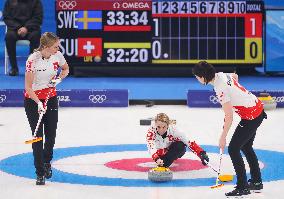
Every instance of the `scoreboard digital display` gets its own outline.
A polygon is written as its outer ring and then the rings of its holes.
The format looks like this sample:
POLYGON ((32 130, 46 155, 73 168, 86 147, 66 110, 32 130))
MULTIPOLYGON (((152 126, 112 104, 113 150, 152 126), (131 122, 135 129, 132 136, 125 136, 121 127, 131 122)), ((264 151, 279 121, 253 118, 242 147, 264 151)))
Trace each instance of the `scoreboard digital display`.
POLYGON ((210 0, 206 1, 174 0, 140 0, 56 0, 57 35, 61 38, 60 47, 71 67, 124 66, 146 66, 171 65, 175 67, 194 64, 201 60, 206 60, 212 64, 237 65, 262 65, 263 59, 263 24, 264 4, 261 0, 243 1, 218 1, 210 0))

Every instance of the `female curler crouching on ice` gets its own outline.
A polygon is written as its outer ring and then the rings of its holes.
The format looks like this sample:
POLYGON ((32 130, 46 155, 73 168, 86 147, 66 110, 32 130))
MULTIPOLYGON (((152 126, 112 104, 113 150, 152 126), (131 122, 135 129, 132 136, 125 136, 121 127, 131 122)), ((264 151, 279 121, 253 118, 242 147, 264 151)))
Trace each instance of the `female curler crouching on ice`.
POLYGON ((153 160, 157 163, 158 166, 168 167, 176 160, 184 155, 186 151, 186 147, 187 147, 198 156, 201 160, 203 165, 206 165, 209 161, 208 155, 207 155, 205 150, 204 150, 198 145, 193 141, 192 143, 186 136, 186 135, 177 130, 175 126, 170 124, 171 122, 168 116, 164 113, 159 113, 155 118, 154 124, 150 127, 147 133, 146 137, 148 150, 151 155, 153 160))

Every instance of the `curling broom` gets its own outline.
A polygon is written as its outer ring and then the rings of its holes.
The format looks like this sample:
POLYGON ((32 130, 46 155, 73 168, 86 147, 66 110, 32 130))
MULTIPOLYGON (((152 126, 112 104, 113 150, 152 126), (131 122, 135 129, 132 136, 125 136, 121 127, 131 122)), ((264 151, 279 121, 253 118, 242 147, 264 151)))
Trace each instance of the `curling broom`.
MULTIPOLYGON (((210 163, 205 160, 204 160, 207 166, 208 166, 214 171, 218 174, 218 182, 219 180, 223 182, 228 182, 233 180, 233 175, 229 174, 220 175, 220 170, 222 155, 222 151, 220 148, 220 160, 219 171, 215 168, 210 163)), ((193 153, 194 154, 198 157, 199 157, 190 147, 189 148, 193 153)))
POLYGON ((219 184, 219 182, 221 167, 222 155, 223 153, 221 147, 220 149, 220 156, 219 165, 219 169, 217 173, 217 176, 215 185, 211 186, 211 189, 218 188, 224 186, 224 184, 219 184))
MULTIPOLYGON (((44 138, 40 137, 37 137, 36 135, 40 125, 42 119, 44 114, 45 114, 45 112, 41 112, 39 116, 38 122, 37 123, 36 128, 32 136, 33 138, 29 140, 27 140, 26 139, 25 144, 30 144, 41 141, 44 138)), ((47 103, 49 99, 49 96, 52 91, 52 89, 49 89, 49 91, 46 99, 44 105, 46 111, 47 109, 47 103)))
POLYGON ((33 134, 33 138, 29 140, 25 141, 25 144, 31 144, 42 140, 42 137, 37 137, 36 135, 40 125, 42 118, 44 114, 44 112, 41 112, 39 116, 39 117, 36 128, 33 134))

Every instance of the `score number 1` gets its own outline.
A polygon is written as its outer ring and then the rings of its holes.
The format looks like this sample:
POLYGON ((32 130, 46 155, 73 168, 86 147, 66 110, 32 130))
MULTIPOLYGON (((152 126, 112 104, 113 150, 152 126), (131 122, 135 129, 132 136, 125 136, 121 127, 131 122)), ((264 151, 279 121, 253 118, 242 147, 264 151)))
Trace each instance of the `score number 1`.
POLYGON ((244 16, 245 18, 245 40, 246 56, 246 60, 250 62, 256 63, 260 63, 262 59, 262 36, 263 38, 262 31, 262 22, 263 24, 262 18, 262 14, 260 13, 249 13, 244 16))
MULTIPOLYGON (((152 43, 152 55, 154 59, 159 59, 161 56, 161 45, 160 41, 156 40, 152 43)), ((154 26, 154 36, 157 37, 159 36, 159 19, 157 18, 153 18, 154 26)))

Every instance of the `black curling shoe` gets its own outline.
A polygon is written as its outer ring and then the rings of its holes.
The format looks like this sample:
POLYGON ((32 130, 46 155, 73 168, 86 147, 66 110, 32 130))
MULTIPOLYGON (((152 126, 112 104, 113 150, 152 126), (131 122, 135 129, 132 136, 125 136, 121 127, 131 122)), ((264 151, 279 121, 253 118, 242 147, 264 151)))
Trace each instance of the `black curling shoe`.
POLYGON ((45 185, 45 177, 44 176, 40 176, 38 175, 36 179, 36 185, 45 185))
POLYGON ((50 179, 52 177, 52 173, 51 164, 49 163, 44 163, 44 174, 46 179, 50 179))
POLYGON ((254 192, 261 192, 262 188, 263 190, 263 186, 262 182, 252 182, 252 181, 250 178, 248 181, 249 189, 254 192))
POLYGON ((236 189, 230 192, 224 194, 228 197, 238 197, 248 195, 250 194, 250 190, 248 188, 242 189, 240 189, 236 188, 236 189))

